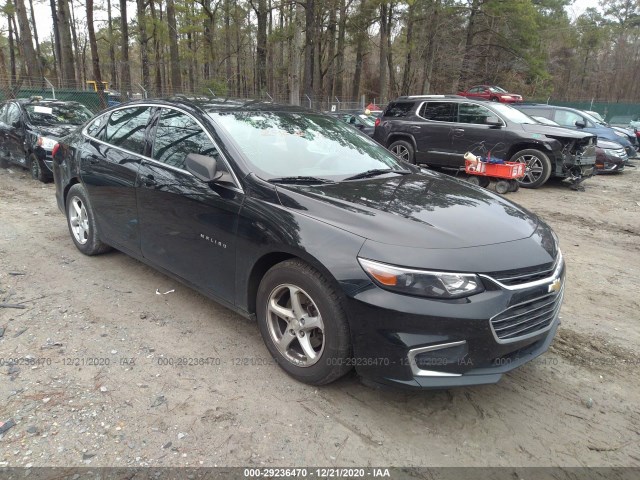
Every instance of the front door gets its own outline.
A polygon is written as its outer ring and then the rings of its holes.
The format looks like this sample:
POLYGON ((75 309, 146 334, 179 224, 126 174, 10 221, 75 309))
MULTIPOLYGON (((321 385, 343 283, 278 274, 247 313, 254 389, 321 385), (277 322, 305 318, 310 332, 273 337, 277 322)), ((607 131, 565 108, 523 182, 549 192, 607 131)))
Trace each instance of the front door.
POLYGON ((492 157, 507 160, 505 157, 507 153, 506 145, 504 142, 504 126, 498 127, 486 124, 487 117, 498 117, 495 113, 480 104, 470 102, 458 104, 458 120, 453 137, 453 149, 458 166, 464 166, 463 156, 465 152, 470 152, 486 158, 490 152, 492 157))
POLYGON ((186 171, 184 164, 187 154, 195 153, 216 158, 218 171, 228 171, 229 166, 210 136, 192 116, 180 110, 163 108, 158 118, 152 155, 153 160, 143 160, 138 179, 138 205, 142 253, 148 259, 157 265, 179 276, 209 293, 233 304, 235 293, 235 244, 238 215, 244 197, 239 186, 208 184, 198 179, 186 171))

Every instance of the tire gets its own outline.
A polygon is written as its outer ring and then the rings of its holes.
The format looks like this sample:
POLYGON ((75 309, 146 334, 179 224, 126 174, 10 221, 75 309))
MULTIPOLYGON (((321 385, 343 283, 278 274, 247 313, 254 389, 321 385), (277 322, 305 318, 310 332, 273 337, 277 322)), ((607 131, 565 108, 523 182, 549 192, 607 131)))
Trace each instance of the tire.
POLYGON ((389 145, 388 150, 392 152, 395 156, 404 161, 415 165, 415 154, 414 149, 410 142, 403 140, 398 140, 389 145))
POLYGON ((85 188, 80 183, 72 186, 67 195, 66 200, 66 214, 68 227, 73 241, 78 250, 86 255, 91 256, 100 254, 110 250, 109 246, 100 240, 94 213, 88 198, 85 188))
POLYGON ((552 166, 549 157, 544 153, 535 149, 525 149, 518 152, 511 157, 510 161, 515 162, 520 162, 526 164, 525 176, 519 180, 520 186, 526 188, 538 188, 547 182, 552 172, 552 166))
POLYGON ((480 185, 480 180, 478 176, 475 176, 474 175, 467 177, 468 184, 469 183, 478 186, 480 185))
POLYGON ((513 192, 517 192, 519 190, 520 186, 519 182, 516 180, 510 180, 509 182, 510 184, 509 191, 513 192))
POLYGON ((493 102, 498 102, 500 101, 498 97, 492 97, 491 100, 493 102))
POLYGON ((351 355, 350 335, 346 316, 342 303, 341 296, 332 284, 317 270, 300 260, 286 260, 274 266, 265 274, 258 289, 256 302, 257 318, 261 334, 270 353, 283 370, 298 381, 313 385, 323 385, 334 381, 343 376, 351 370, 351 365, 348 361, 351 355), (297 298, 297 308, 291 306, 291 298, 297 298))
POLYGON ((488 177, 480 176, 479 179, 479 185, 484 188, 487 188, 490 184, 491 182, 489 178, 488 177))
POLYGON ((497 192, 501 194, 503 194, 507 193, 510 189, 510 185, 509 181, 501 180, 500 180, 496 183, 495 187, 497 192))
POLYGON ((28 158, 28 164, 31 174, 32 178, 41 182, 46 183, 50 182, 52 177, 49 175, 44 164, 35 154, 31 154, 28 158))

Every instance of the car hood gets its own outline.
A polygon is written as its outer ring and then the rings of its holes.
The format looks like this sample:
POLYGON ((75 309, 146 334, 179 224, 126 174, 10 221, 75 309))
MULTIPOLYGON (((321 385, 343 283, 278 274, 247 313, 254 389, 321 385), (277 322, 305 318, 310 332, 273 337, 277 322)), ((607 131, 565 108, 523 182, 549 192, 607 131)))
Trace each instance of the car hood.
POLYGON ((558 137, 565 138, 582 139, 595 136, 594 134, 582 131, 575 130, 559 126, 546 125, 540 124, 521 124, 524 130, 531 133, 536 133, 554 138, 558 137))
POLYGON ((605 149, 619 149, 624 148, 621 144, 616 142, 600 138, 599 137, 597 144, 598 147, 605 149))
POLYGON ((489 191, 442 174, 424 172, 401 176, 395 176, 311 186, 299 185, 278 185, 277 190, 281 203, 287 207, 365 238, 384 244, 431 249, 465 248, 507 242, 530 237, 537 228, 538 220, 533 214, 489 191))
POLYGON ((57 140, 71 133, 80 127, 76 125, 64 124, 57 124, 55 125, 35 125, 31 128, 35 133, 41 136, 49 137, 57 140))

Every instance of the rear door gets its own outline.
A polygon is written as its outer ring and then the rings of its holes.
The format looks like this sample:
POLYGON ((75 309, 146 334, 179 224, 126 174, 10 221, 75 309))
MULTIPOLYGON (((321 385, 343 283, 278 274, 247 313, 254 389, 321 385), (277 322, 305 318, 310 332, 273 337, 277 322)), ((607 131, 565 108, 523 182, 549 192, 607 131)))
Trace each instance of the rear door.
POLYGON ((238 216, 244 196, 240 186, 232 175, 227 161, 204 126, 190 114, 178 109, 162 108, 157 119, 151 159, 144 159, 139 173, 138 204, 142 254, 153 263, 179 276, 209 293, 233 304, 235 291, 235 263, 236 247, 235 242, 238 216), (227 172, 232 180, 229 184, 206 184, 186 171, 184 164, 186 157, 191 152, 216 158, 218 171, 227 172))
POLYGON ((144 156, 149 154, 150 145, 147 140, 149 123, 155 107, 149 106, 134 106, 113 110, 104 120, 104 126, 91 122, 84 134, 89 136, 89 141, 84 144, 82 153, 81 176, 89 195, 100 230, 106 242, 117 248, 136 255, 140 254, 137 205, 135 187, 139 168, 144 156), (89 131, 93 128, 98 129, 91 135, 89 131))
POLYGON ((420 161, 435 165, 448 166, 455 165, 457 160, 453 158, 454 155, 452 141, 455 129, 456 129, 457 103, 446 101, 439 100, 423 102, 418 112, 420 119, 420 128, 419 135, 416 135, 417 149, 420 154, 415 157, 420 161))

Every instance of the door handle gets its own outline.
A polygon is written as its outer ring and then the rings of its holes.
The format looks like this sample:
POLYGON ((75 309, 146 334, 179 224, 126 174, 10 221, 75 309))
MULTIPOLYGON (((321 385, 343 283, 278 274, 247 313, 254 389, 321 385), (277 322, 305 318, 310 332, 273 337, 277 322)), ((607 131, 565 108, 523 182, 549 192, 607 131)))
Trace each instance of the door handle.
POLYGON ((422 126, 414 125, 410 127, 411 131, 420 131, 421 127, 422 126))
POLYGON ((455 133, 464 133, 465 130, 460 128, 454 128, 453 131, 455 133))

